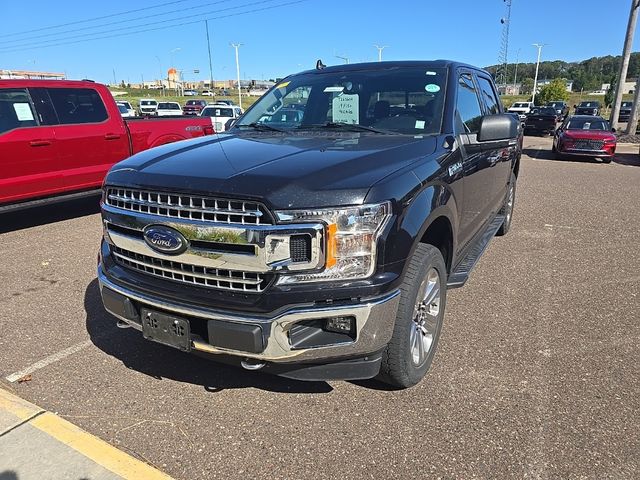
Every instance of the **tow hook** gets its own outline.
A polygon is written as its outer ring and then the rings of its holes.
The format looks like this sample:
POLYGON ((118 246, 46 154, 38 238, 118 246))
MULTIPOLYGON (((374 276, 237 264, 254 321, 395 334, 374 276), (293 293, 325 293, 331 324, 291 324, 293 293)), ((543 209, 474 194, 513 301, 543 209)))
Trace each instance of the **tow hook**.
POLYGON ((265 366, 265 362, 258 362, 254 360, 248 358, 242 361, 241 360, 241 365, 244 369, 252 371, 260 370, 261 369, 265 366))
POLYGON ((117 327, 121 329, 126 329, 131 328, 131 325, 128 323, 122 320, 118 320, 116 324, 117 327))

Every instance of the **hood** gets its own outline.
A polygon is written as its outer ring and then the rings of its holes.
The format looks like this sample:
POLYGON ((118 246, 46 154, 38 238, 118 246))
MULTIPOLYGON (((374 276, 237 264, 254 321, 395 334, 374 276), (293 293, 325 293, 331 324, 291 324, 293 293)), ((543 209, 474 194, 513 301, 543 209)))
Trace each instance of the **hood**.
POLYGON ((616 138, 612 132, 593 130, 565 130, 563 134, 565 138, 573 140, 603 140, 607 139, 616 138))
POLYGON ((333 132, 290 134, 252 133, 224 134, 171 144, 145 151, 115 165, 108 174, 106 182, 115 185, 262 201, 272 208, 305 208, 361 204, 370 188, 385 177, 435 151, 437 137, 420 137, 333 132))

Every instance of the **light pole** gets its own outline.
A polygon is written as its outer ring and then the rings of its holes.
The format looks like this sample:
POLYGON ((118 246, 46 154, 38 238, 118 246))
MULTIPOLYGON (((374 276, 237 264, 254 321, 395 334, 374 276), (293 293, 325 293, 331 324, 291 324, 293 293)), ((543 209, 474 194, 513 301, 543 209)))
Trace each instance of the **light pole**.
POLYGON ((378 50, 378 61, 381 62, 382 60, 382 51, 386 48, 388 48, 388 46, 379 46, 374 44, 373 46, 378 50))
POLYGON ((214 91, 213 78, 212 68, 211 47, 209 33, 208 25, 208 21, 206 20, 205 19, 206 35, 207 39, 208 55, 209 59, 210 81, 210 90, 213 94, 214 91))
POLYGON ((513 88, 514 93, 515 95, 517 80, 517 74, 518 66, 519 56, 521 49, 520 47, 517 51, 516 56, 515 70, 513 88))
POLYGON ((243 45, 242 43, 234 44, 232 42, 231 46, 235 49, 235 51, 236 64, 238 89, 239 101, 239 105, 242 109, 241 88, 240 77, 239 56, 239 47, 243 45))
POLYGON ((532 97, 532 102, 535 106, 535 98, 537 90, 537 84, 541 54, 542 49, 544 46, 548 46, 548 44, 534 44, 532 45, 538 49, 538 53, 534 81, 532 97))
POLYGON ((159 56, 156 55, 155 57, 157 60, 159 65, 160 73, 159 79, 162 90, 162 95, 165 96, 164 85, 163 79, 164 71, 163 73, 162 63, 159 57, 159 56))
POLYGON ((345 56, 335 55, 337 59, 338 58, 344 60, 346 64, 347 64, 351 63, 349 62, 349 58, 345 56))

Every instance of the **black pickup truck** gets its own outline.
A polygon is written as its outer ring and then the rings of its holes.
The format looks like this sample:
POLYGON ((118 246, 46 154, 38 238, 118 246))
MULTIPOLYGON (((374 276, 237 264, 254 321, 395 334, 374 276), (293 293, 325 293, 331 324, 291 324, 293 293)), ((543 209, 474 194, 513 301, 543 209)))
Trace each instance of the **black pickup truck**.
POLYGON ((400 388, 417 384, 430 367, 441 332, 448 288, 461 287, 492 238, 510 230, 520 158, 518 120, 504 112, 489 73, 468 65, 443 60, 370 63, 317 68, 285 78, 259 99, 229 131, 207 139, 182 142, 140 153, 114 166, 105 179, 102 204, 104 238, 100 249, 98 274, 103 302, 121 326, 139 329, 145 338, 187 351, 211 354, 212 358, 296 379, 313 380, 378 378, 400 388))

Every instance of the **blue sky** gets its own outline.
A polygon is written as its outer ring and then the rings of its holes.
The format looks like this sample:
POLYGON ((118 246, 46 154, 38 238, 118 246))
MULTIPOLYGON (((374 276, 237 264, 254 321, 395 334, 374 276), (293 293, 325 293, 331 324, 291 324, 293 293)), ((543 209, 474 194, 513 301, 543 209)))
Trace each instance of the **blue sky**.
MULTIPOLYGON (((378 60, 374 44, 389 46, 383 52, 384 60, 450 58, 481 66, 497 63, 501 34, 500 18, 505 14, 504 0, 395 0, 391 2, 364 0, 341 1, 331 0, 252 0, 153 0, 126 1, 32 0, 26 4, 5 0, 2 4, 3 27, 0 31, 0 69, 23 69, 63 72, 70 78, 91 78, 101 82, 112 82, 114 69, 117 80, 133 83, 156 78, 171 65, 184 70, 186 79, 208 78, 208 57, 204 23, 199 21, 208 18, 211 37, 214 78, 235 78, 235 56, 229 42, 240 43, 241 78, 274 78, 312 67, 318 57, 328 64, 343 63, 336 55, 349 57, 351 62, 378 60), (151 31, 110 38, 93 39, 147 29, 151 31), (146 10, 123 15, 117 13, 142 8, 146 10), (110 17, 88 22, 81 21, 100 16, 110 17), (173 23, 195 23, 172 27, 173 23), (200 69, 200 75, 192 74, 193 69, 200 69), (259 10, 252 13, 236 15, 241 12, 259 10), (59 28, 48 27, 73 23, 59 28), (77 42, 55 46, 51 44, 77 42)), ((512 63, 519 48, 519 62, 535 61, 536 51, 531 43, 550 43, 543 51, 543 60, 581 60, 596 56, 621 54, 631 0, 513 0, 509 58, 512 63)), ((640 45, 639 35, 634 43, 634 52, 640 45)))

